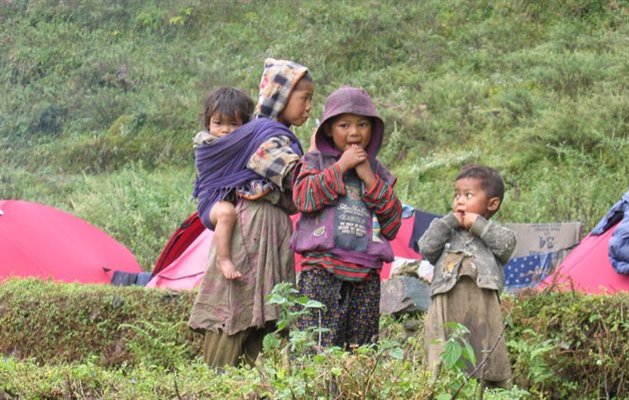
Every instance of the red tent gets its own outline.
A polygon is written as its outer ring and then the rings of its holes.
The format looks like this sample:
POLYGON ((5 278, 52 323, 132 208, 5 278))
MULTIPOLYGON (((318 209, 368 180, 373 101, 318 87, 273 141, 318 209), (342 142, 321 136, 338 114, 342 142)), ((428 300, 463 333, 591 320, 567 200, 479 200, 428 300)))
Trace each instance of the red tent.
POLYGON ((142 271, 133 254, 121 244, 105 233, 82 219, 52 207, 36 203, 17 200, 0 200, 0 280, 15 276, 20 277, 35 277, 67 282, 98 283, 109 283, 115 270, 135 273, 142 271))
POLYGON ((186 221, 191 224, 184 223, 171 237, 161 254, 153 271, 153 277, 145 287, 158 287, 179 290, 192 289, 200 283, 205 270, 213 233, 202 225, 195 211, 186 221), (204 229, 196 229, 199 225, 204 229))
MULTIPOLYGON (((204 228, 196 212, 186 219, 169 240, 159 258, 153 271, 154 276, 146 286, 166 288, 177 290, 191 289, 200 284, 205 269, 212 238, 212 232, 204 228)), ((409 246, 410 239, 413 232, 414 218, 412 217, 402 219, 402 225, 395 240, 391 243, 396 257, 415 259, 422 257, 409 246)), ((390 270, 390 264, 385 264, 381 273, 382 280, 388 278, 390 270)), ((296 265, 299 266, 299 255, 296 255, 296 265)), ((294 224, 299 216, 298 215, 292 217, 294 224)))
POLYGON ((567 256, 555 269, 553 273, 540 284, 541 288, 557 283, 561 289, 573 289, 589 293, 614 293, 618 291, 629 291, 629 275, 623 275, 616 272, 613 268, 609 259, 609 252, 608 247, 610 238, 618 225, 617 224, 600 235, 588 234, 567 256))

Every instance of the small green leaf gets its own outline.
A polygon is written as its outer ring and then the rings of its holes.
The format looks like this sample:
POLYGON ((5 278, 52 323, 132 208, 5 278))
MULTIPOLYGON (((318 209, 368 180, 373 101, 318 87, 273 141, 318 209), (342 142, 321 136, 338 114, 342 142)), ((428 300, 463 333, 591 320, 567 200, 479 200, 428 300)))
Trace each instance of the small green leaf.
POLYGON ((393 348, 395 349, 391 349, 389 353, 390 357, 394 359, 401 360, 404 358, 404 352, 402 348, 393 348))
POLYGON ((457 343, 453 341, 446 342, 444 351, 441 357, 444 363, 448 368, 452 368, 460 358, 462 354, 462 347, 457 343))
POLYGON ((313 300, 308 300, 304 306, 307 308, 325 309, 325 305, 323 303, 313 300))
POLYGON ((273 334, 265 335, 265 336, 263 340, 263 346, 266 351, 279 348, 280 342, 277 336, 273 334))

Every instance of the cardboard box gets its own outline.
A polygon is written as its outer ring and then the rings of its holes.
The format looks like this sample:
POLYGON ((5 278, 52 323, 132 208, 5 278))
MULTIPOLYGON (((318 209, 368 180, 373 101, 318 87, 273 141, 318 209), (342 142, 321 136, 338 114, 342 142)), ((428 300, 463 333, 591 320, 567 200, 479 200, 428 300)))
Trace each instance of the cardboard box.
POLYGON ((508 223, 503 225, 515 231, 517 238, 517 244, 511 258, 526 256, 533 254, 556 252, 566 251, 572 248, 578 244, 582 237, 582 224, 579 222, 568 222, 564 223, 508 223))

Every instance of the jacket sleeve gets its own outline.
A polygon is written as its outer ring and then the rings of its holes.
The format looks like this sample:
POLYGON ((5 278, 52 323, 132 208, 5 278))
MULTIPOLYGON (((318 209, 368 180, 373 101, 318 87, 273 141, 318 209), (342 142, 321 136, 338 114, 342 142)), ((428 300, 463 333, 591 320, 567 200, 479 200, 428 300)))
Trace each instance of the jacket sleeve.
POLYGON ((516 236, 513 231, 481 216, 479 216, 471 227, 471 231, 478 236, 493 253, 503 266, 508 262, 516 244, 516 236))
POLYGON ((256 152, 251 156, 247 163, 247 168, 255 172, 273 183, 283 191, 290 189, 290 185, 287 186, 287 182, 290 183, 290 175, 299 160, 299 155, 294 152, 290 146, 290 139, 285 136, 277 136, 271 138, 260 145, 256 152))
POLYGON ((293 200, 300 212, 311 213, 319 210, 336 203, 338 198, 346 194, 346 190, 342 174, 339 168, 336 164, 322 170, 319 170, 307 164, 302 160, 301 165, 293 187, 293 200))
POLYGON ((450 237, 453 230, 458 224, 456 217, 451 213, 450 213, 440 218, 433 220, 418 242, 418 246, 421 254, 432 264, 435 264, 443 252, 444 248, 450 237))
POLYGON ((389 240, 394 239, 399 231, 401 224, 402 205, 400 201, 397 197, 392 187, 387 184, 376 174, 376 183, 370 190, 365 192, 362 197, 367 206, 377 217, 380 227, 380 233, 389 240))

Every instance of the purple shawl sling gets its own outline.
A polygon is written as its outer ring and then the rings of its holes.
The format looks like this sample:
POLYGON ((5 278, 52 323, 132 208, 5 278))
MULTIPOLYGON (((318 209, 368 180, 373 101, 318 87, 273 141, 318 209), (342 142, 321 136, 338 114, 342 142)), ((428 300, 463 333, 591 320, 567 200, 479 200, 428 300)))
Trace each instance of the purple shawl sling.
POLYGON ((233 190, 254 179, 265 178, 246 167, 247 162, 260 146, 269 139, 276 136, 287 136, 291 141, 291 147, 296 154, 300 156, 303 154, 299 140, 286 126, 276 121, 265 118, 259 118, 251 121, 229 134, 213 141, 209 144, 200 146, 195 149, 195 163, 197 171, 197 177, 194 187, 193 196, 198 199, 197 210, 205 226, 210 229, 214 228, 209 221, 209 211, 216 202, 224 199, 233 190))

